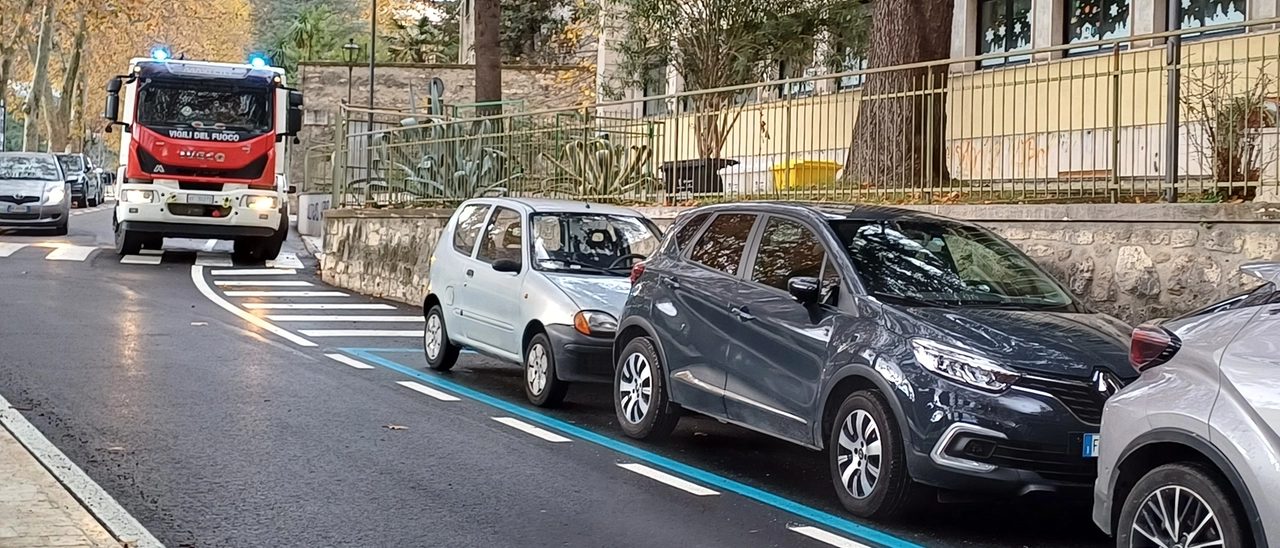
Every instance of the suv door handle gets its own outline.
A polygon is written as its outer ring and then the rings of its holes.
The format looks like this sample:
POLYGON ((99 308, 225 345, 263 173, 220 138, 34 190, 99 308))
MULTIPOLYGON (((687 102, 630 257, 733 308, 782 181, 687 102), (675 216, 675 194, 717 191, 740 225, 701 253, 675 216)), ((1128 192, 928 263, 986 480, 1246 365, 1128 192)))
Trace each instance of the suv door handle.
POLYGON ((468 269, 465 273, 466 276, 469 277, 473 277, 474 275, 474 270, 472 269, 468 269))
POLYGON ((659 279, 663 285, 671 289, 680 289, 681 286, 679 282, 676 278, 669 276, 664 276, 659 279))
POLYGON ((747 307, 743 306, 744 307, 732 307, 731 310, 737 316, 740 321, 750 321, 755 319, 755 316, 751 315, 747 307))

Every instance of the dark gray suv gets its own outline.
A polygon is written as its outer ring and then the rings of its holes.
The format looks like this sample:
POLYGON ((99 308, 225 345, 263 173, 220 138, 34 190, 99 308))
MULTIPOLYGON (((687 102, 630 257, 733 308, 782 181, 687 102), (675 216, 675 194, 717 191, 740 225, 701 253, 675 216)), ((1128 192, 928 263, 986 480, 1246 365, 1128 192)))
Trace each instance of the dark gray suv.
POLYGON ((1038 491, 1076 491, 1085 496, 1097 472, 1091 453, 1105 399, 1137 375, 1127 361, 1129 326, 1111 317, 1089 311, 1025 255, 990 231, 967 223, 900 209, 859 206, 838 208, 783 204, 721 204, 690 210, 678 217, 659 252, 633 269, 631 294, 621 317, 615 345, 615 406, 621 427, 631 438, 650 439, 668 435, 685 409, 827 452, 833 481, 842 504, 858 517, 888 518, 899 514, 930 487, 1016 496, 1038 491))

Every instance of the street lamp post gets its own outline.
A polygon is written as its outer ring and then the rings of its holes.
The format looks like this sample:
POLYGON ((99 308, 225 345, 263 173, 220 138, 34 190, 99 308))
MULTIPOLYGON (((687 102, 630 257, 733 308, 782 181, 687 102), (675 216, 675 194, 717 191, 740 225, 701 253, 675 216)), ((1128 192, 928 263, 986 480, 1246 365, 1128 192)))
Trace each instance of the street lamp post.
POLYGON ((368 189, 373 179, 373 134, 374 116, 375 70, 377 34, 376 18, 377 14, 377 0, 372 0, 371 12, 370 31, 369 78, 368 122, 366 144, 366 155, 368 174, 368 178, 366 182, 366 189, 368 189))
POLYGON ((348 43, 342 46, 346 57, 348 72, 348 87, 347 104, 350 105, 352 100, 352 82, 354 62, 360 46, 354 42, 354 38, 350 38, 348 43))

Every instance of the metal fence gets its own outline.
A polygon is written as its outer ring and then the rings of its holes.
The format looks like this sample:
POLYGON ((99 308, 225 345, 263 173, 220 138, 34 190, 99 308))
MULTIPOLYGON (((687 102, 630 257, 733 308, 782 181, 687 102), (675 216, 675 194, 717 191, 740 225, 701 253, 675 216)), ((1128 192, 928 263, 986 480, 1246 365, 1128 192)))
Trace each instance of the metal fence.
POLYGON ((1280 18, 1221 26, 1025 51, 834 74, 559 109, 465 118, 350 109, 343 112, 335 166, 335 206, 376 207, 450 204, 479 195, 532 195, 630 203, 684 204, 747 199, 821 200, 883 203, 1149 201, 1178 196, 1183 200, 1210 201, 1251 198, 1260 190, 1280 187, 1280 88, 1280 32, 1274 31, 1280 18))

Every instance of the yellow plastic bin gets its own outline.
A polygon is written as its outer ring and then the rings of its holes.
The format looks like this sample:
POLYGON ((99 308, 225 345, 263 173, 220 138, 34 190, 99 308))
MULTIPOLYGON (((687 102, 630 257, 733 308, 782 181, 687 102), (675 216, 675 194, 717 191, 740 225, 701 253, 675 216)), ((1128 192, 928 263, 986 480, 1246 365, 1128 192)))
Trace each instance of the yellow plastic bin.
POLYGON ((792 161, 776 164, 770 168, 772 172, 775 190, 808 189, 829 185, 835 182, 836 175, 843 166, 835 161, 811 160, 792 160, 792 161), (790 179, 788 185, 788 173, 790 173, 790 179))

